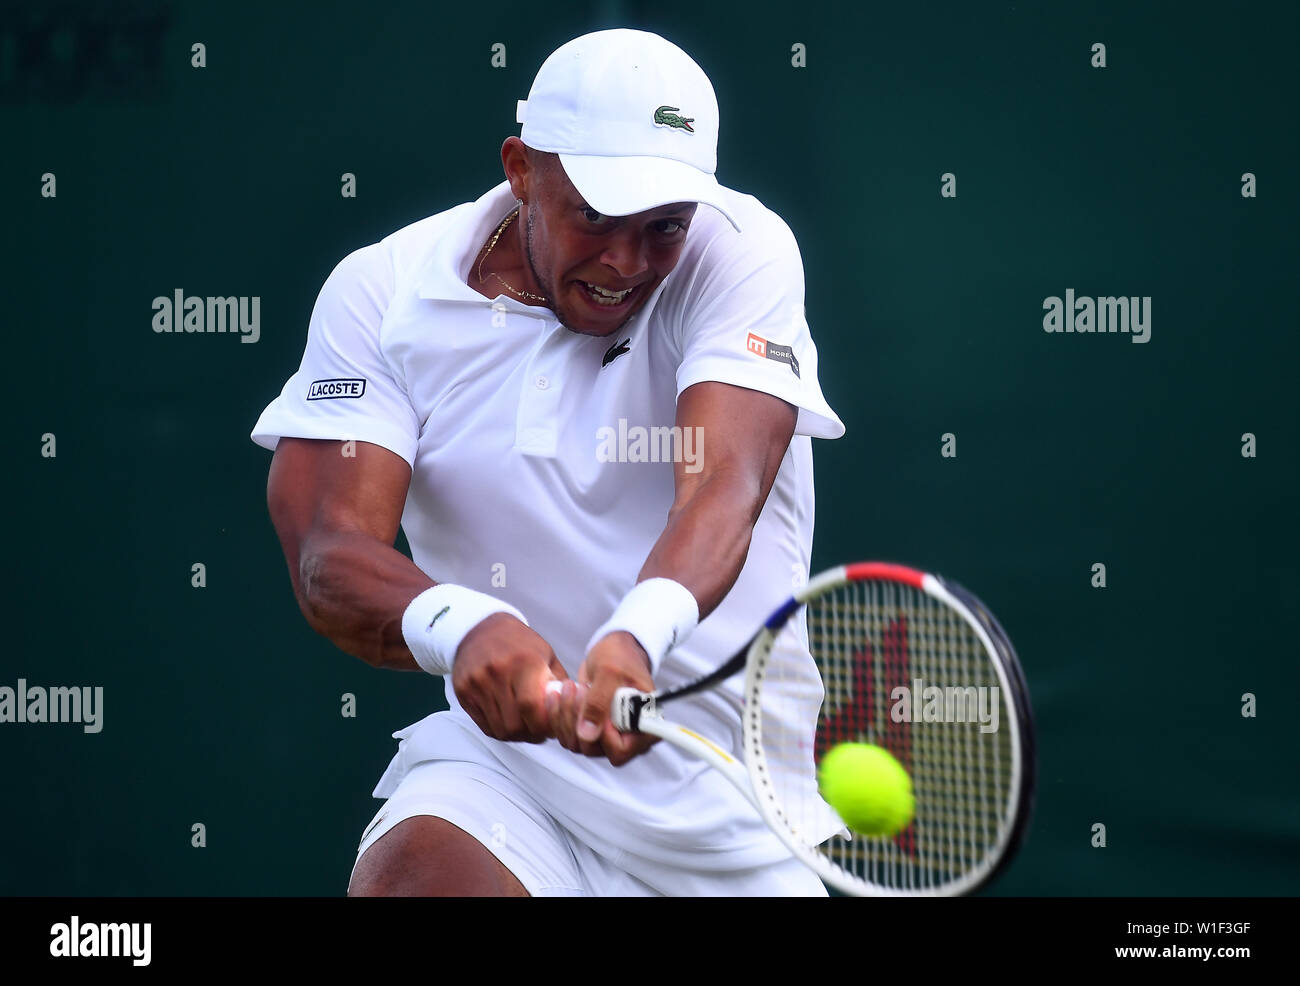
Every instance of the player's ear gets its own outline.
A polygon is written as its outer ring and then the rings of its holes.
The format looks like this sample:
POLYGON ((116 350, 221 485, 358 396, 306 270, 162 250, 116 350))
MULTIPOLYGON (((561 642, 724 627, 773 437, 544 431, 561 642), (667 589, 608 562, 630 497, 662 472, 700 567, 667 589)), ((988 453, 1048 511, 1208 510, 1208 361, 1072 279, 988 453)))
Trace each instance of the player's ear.
POLYGON ((535 185, 539 177, 535 152, 521 141, 518 137, 512 136, 504 141, 501 150, 501 158, 506 177, 510 183, 512 192, 516 199, 528 200, 529 185, 535 185))

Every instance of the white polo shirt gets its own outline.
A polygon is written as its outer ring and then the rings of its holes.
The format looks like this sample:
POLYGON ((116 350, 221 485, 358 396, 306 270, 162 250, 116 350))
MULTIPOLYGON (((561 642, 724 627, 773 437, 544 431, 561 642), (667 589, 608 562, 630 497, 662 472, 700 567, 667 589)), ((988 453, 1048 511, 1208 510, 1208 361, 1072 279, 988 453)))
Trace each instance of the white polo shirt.
MULTIPOLYGON (((799 408, 797 428, 754 532, 745 566, 729 596, 660 667, 655 685, 669 687, 711 669, 738 649, 809 572, 815 500, 810 437, 837 438, 845 429, 820 392, 817 353, 803 315, 804 277, 796 241, 785 223, 753 197, 727 190, 743 234, 707 205, 696 210, 678 265, 628 324, 608 338, 579 335, 564 328, 549 309, 530 306, 503 294, 491 302, 466 284, 477 251, 516 204, 505 181, 480 198, 413 224, 346 257, 326 280, 313 311, 302 366, 258 420, 251 438, 269 449, 283 436, 371 442, 393 451, 413 467, 402 523, 416 564, 435 581, 457 583, 498 596, 518 607, 574 675, 588 639, 628 591, 665 524, 674 493, 672 447, 689 464, 709 447, 672 435, 678 394, 696 382, 720 381, 776 395, 799 408)), ((387 798, 409 764, 485 746, 567 827, 612 859, 632 846, 639 855, 706 870, 755 866, 789 855, 746 803, 718 773, 663 743, 621 768, 567 751, 558 744, 505 743, 485 738, 458 704, 449 676, 445 683, 450 708, 401 731, 402 747, 373 793, 387 798)), ((781 641, 791 699, 780 704, 810 739, 822 693, 801 620, 781 641)), ((740 750, 740 675, 726 686, 676 704, 674 720, 740 750)), ((802 781, 814 784, 810 752, 802 781)))

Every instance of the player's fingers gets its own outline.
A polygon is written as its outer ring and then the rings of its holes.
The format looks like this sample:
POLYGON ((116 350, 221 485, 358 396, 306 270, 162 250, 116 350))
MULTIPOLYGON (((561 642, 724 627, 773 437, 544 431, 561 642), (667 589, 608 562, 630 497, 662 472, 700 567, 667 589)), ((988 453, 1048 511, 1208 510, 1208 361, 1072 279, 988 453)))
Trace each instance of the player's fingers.
POLYGON ((502 721, 502 734, 501 738, 511 742, 530 741, 532 737, 531 731, 525 723, 523 714, 524 710, 520 701, 512 691, 506 695, 499 705, 499 711, 502 721))
POLYGON ((610 705, 616 683, 610 676, 604 675, 592 682, 583 697, 576 724, 576 731, 580 752, 589 756, 604 756, 605 752, 602 735, 608 722, 610 705))
POLYGON ((504 723, 504 718, 501 712, 500 705, 494 693, 479 694, 476 707, 480 716, 475 720, 484 734, 489 737, 502 740, 507 739, 504 723))
POLYGON ((577 719, 582 703, 582 698, 585 688, 572 680, 554 684, 559 688, 551 688, 553 705, 551 711, 551 725, 554 737, 567 749, 574 752, 581 752, 577 738, 576 729, 577 719))
POLYGON ((560 714, 560 707, 564 690, 564 684, 570 680, 566 670, 556 655, 552 651, 548 665, 549 675, 544 679, 541 703, 541 711, 544 721, 542 726, 543 738, 559 738, 557 720, 560 714))
POLYGON ((548 707, 548 686, 559 683, 549 666, 538 666, 535 670, 517 677, 512 690, 515 708, 521 727, 520 740, 537 743, 542 742, 553 735, 548 707))
POLYGON ((544 709, 547 721, 547 728, 550 735, 558 739, 560 737, 559 726, 561 695, 565 684, 556 678, 546 682, 544 700, 544 709))
POLYGON ((623 765, 649 749, 658 738, 644 734, 620 732, 610 720, 606 725, 601 738, 601 745, 611 764, 617 767, 623 765))
POLYGON ((503 674, 493 680, 491 685, 480 690, 479 695, 480 706, 491 725, 493 731, 489 734, 494 738, 505 741, 520 741, 529 738, 522 719, 519 700, 515 693, 518 683, 517 678, 503 674))
POLYGON ((491 735, 491 725, 481 711, 477 703, 466 697, 458 696, 461 706, 484 735, 491 735))
POLYGON ((508 739, 503 711, 495 693, 489 692, 480 698, 479 707, 487 726, 484 730, 485 734, 495 739, 504 740, 508 739))
POLYGON ((568 731, 572 748, 577 752, 581 751, 578 730, 579 717, 587 697, 590 685, 574 681, 571 687, 566 687, 566 694, 567 700, 566 707, 565 727, 568 731))

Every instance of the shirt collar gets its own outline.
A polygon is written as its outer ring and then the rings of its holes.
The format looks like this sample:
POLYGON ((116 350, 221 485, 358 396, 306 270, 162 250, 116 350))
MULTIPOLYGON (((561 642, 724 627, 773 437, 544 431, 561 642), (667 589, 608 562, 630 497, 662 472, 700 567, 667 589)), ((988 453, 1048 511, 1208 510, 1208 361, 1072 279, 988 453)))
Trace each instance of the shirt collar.
POLYGON ((538 315, 544 310, 549 317, 553 317, 549 310, 528 305, 504 293, 491 300, 472 288, 465 282, 479 249, 518 203, 505 180, 475 201, 458 207, 441 233, 422 274, 417 294, 420 298, 440 301, 477 303, 485 306, 501 304, 507 308, 538 315))

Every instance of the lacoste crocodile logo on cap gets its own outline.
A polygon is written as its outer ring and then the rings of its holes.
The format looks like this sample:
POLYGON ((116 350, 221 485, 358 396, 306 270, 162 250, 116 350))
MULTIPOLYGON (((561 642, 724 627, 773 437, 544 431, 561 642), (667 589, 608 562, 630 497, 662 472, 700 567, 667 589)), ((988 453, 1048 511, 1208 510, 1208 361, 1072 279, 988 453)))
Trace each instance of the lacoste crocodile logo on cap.
POLYGON ((683 130, 690 133, 696 133, 691 125, 695 118, 683 118, 677 114, 678 107, 663 105, 655 110, 653 119, 656 126, 666 127, 683 130))

